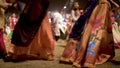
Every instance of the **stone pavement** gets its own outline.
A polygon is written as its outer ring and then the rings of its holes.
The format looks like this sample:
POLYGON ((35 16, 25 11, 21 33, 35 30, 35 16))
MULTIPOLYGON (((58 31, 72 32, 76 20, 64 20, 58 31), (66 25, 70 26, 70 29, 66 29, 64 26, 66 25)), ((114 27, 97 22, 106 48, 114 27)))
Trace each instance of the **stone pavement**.
MULTIPOLYGON (((61 41, 56 42, 55 49, 55 60, 53 61, 37 60, 29 60, 21 62, 14 63, 12 62, 3 62, 1 58, 0 61, 0 68, 76 68, 71 65, 67 64, 60 64, 58 60, 59 60, 59 58, 65 47, 65 43, 67 42, 63 41, 59 40, 61 41)), ((115 60, 117 60, 117 62, 111 63, 112 62, 107 62, 101 65, 99 65, 95 68, 120 68, 120 49, 117 49, 116 52, 115 60)))

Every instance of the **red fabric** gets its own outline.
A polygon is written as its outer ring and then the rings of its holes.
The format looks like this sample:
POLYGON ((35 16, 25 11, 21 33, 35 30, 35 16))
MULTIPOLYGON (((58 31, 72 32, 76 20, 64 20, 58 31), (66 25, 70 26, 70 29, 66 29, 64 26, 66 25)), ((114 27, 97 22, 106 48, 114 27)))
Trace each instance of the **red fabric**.
POLYGON ((6 51, 6 50, 3 38, 3 32, 1 28, 0 31, 0 52, 1 52, 5 53, 6 51))

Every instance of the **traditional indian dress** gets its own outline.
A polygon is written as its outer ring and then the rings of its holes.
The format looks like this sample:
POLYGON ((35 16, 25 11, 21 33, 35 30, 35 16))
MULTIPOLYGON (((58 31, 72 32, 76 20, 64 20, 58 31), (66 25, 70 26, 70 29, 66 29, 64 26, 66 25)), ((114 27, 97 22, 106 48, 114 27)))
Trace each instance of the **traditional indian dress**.
MULTIPOLYGON (((13 37, 12 35, 11 43, 8 48, 8 58, 20 60, 25 59, 43 59, 52 60, 54 56, 54 41, 52 33, 52 31, 50 23, 48 19, 47 10, 49 3, 49 1, 47 0, 30 0, 33 2, 26 2, 27 4, 24 10, 30 17, 30 22, 27 22, 27 21, 23 23, 19 20, 23 20, 23 18, 21 19, 22 16, 20 14, 20 18, 17 23, 13 32, 13 37)), ((24 2, 27 0, 23 0, 24 2)))
POLYGON ((4 41, 3 36, 3 29, 0 29, 0 58, 4 58, 6 54, 6 50, 4 41))
MULTIPOLYGON (((0 6, 0 58, 3 58, 5 56, 6 50, 3 38, 4 38, 3 36, 4 28, 3 30, 4 26, 4 22, 5 24, 4 17, 4 9, 0 6)), ((4 0, 0 0, 0 5, 3 5, 5 2, 4 0)))
POLYGON ((110 13, 110 9, 109 2, 106 1, 108 0, 98 0, 98 4, 95 7, 91 14, 86 23, 86 26, 84 28, 83 33, 80 39, 80 41, 76 41, 74 37, 72 40, 72 42, 70 41, 68 41, 68 43, 62 55, 61 60, 62 61, 72 62, 74 66, 79 67, 95 67, 96 64, 101 64, 114 57, 115 53, 114 50, 114 46, 112 30, 112 26, 110 13), (76 52, 76 43, 79 47, 76 52))

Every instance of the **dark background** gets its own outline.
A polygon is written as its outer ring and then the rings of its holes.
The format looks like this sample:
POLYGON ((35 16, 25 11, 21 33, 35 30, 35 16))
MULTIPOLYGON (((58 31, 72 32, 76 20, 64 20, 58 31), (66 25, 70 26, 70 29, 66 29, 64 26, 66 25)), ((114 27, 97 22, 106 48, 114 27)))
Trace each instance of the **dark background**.
MULTIPOLYGON (((50 4, 49 9, 50 11, 61 10, 62 10, 65 5, 66 5, 67 9, 66 7, 66 11, 68 11, 69 12, 72 7, 72 2, 69 0, 50 0, 50 4)), ((78 1, 79 2, 80 8, 84 8, 87 3, 87 0, 75 0, 73 1, 78 1)))
MULTIPOLYGON (((65 9, 68 13, 71 9, 72 7, 71 1, 73 1, 71 0, 51 0, 50 1, 49 11, 62 10, 65 5, 68 7, 65 9)), ((87 6, 88 0, 73 0, 74 1, 78 1, 80 6, 80 8, 85 9, 86 4, 87 6)), ((114 0, 114 1, 120 5, 120 0, 114 0)))

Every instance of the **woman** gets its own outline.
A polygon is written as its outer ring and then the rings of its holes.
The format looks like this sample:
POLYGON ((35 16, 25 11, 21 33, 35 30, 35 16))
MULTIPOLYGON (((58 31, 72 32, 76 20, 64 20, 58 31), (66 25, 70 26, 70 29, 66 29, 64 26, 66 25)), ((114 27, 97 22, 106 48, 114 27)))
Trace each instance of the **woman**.
POLYGON ((55 40, 58 41, 61 35, 61 33, 65 34, 64 25, 64 21, 62 20, 64 20, 62 15, 62 11, 56 11, 54 14, 54 32, 55 40))
POLYGON ((73 27, 75 23, 78 19, 81 14, 82 16, 82 11, 81 13, 82 9, 81 10, 78 2, 74 2, 73 7, 71 11, 71 27, 70 32, 73 27))
MULTIPOLYGON (((109 60, 114 57, 115 54, 114 49, 113 40, 112 29, 112 25, 110 15, 110 5, 108 1, 106 0, 98 0, 98 3, 95 7, 90 16, 87 20, 86 22, 86 26, 84 28, 83 33, 84 34, 80 35, 80 40, 78 44, 78 40, 76 41, 75 39, 77 38, 72 38, 72 40, 68 42, 68 43, 64 51, 60 60, 64 62, 72 62, 74 66, 79 67, 91 67, 91 68, 95 67, 95 65, 104 63, 105 62, 108 60, 109 60), (76 48, 76 43, 80 48, 77 49, 77 51, 75 50, 76 48), (70 50, 70 54, 69 52, 70 50)), ((94 3, 95 0, 93 0, 94 3)), ((89 11, 88 8, 87 11, 89 11)), ((92 2, 91 5, 93 4, 92 2)), ((79 28, 81 28, 80 26, 79 28)))
POLYGON ((119 37, 120 33, 120 24, 119 26, 120 19, 119 22, 117 22, 115 21, 112 25, 113 36, 114 40, 114 44, 115 48, 120 49, 120 37, 119 39, 120 35, 119 37))
POLYGON ((11 5, 7 3, 6 4, 5 0, 0 0, 0 58, 4 58, 6 54, 6 50, 3 38, 4 26, 5 21, 4 18, 4 12, 7 7, 11 5))
POLYGON ((18 21, 13 32, 13 37, 12 35, 11 43, 8 48, 8 57, 7 55, 6 60, 14 59, 18 60, 33 59, 40 59, 53 60, 54 54, 54 42, 53 38, 50 24, 48 19, 47 10, 49 3, 49 1, 47 0, 29 0, 31 1, 25 0, 18 0, 21 1, 25 3, 26 3, 26 4, 25 8, 18 21))
POLYGON ((78 2, 75 2, 73 6, 73 8, 71 12, 72 21, 73 23, 79 18, 80 14, 80 7, 78 2))

